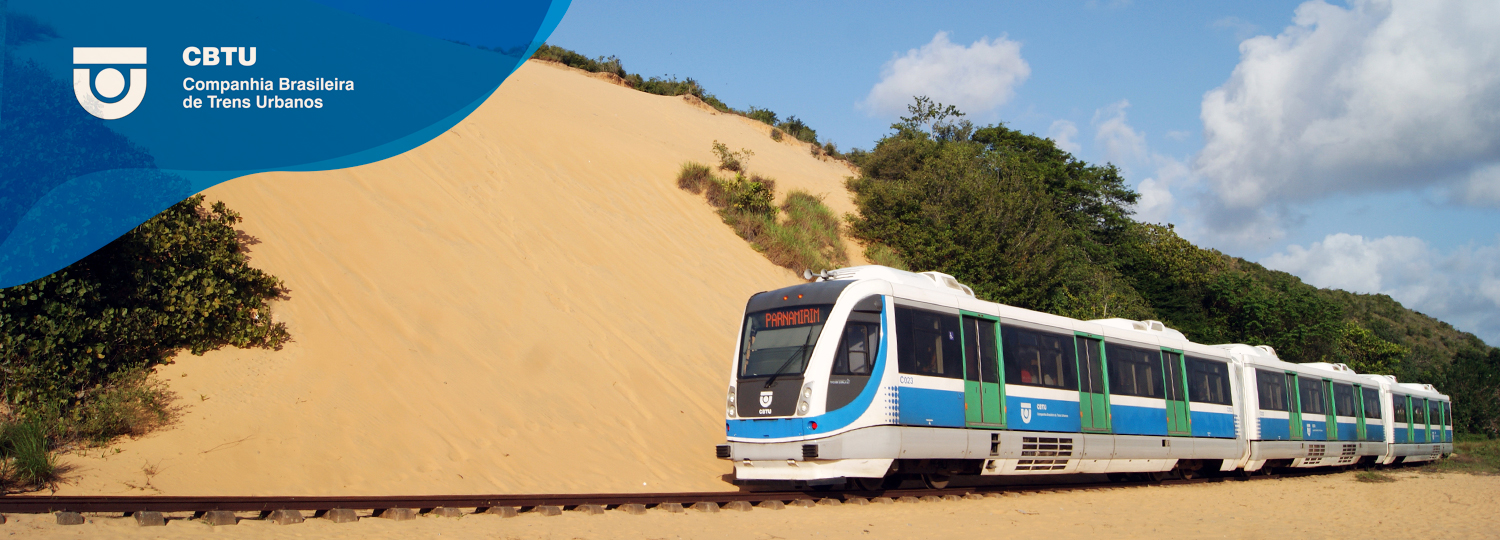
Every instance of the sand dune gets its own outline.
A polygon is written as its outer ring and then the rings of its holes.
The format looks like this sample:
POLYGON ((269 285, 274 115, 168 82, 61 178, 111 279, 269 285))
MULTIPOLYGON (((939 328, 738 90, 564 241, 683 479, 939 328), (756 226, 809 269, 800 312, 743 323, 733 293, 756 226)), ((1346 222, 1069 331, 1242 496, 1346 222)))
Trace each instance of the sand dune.
POLYGON ((186 411, 178 425, 142 439, 64 459, 77 468, 59 494, 389 494, 702 490, 733 489, 720 479, 731 467, 711 456, 721 436, 724 379, 741 310, 750 294, 799 282, 791 272, 772 265, 733 234, 700 198, 676 189, 675 172, 685 159, 710 163, 712 140, 755 151, 749 167, 777 179, 782 193, 794 187, 822 194, 840 214, 853 209, 841 182, 850 172, 843 164, 812 158, 806 145, 773 142, 766 126, 732 115, 714 114, 675 98, 643 94, 561 67, 530 62, 469 119, 416 151, 366 166, 330 172, 264 174, 239 179, 206 191, 209 200, 222 200, 247 217, 241 228, 258 239, 251 263, 286 280, 291 299, 277 304, 275 316, 288 324, 295 340, 282 351, 224 350, 197 357, 185 354, 158 371, 181 396, 186 411))

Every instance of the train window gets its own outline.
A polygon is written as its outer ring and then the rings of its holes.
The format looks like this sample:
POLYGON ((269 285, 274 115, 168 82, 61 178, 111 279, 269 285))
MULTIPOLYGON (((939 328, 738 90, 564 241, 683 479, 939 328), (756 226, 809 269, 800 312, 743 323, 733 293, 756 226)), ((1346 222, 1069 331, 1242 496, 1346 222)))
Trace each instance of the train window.
POLYGON ((1012 326, 1002 325, 1002 338, 1007 384, 1015 384, 1077 390, 1076 360, 1073 336, 1049 333, 1012 326))
POLYGON ((1372 419, 1381 419, 1382 415, 1378 389, 1372 388, 1362 388, 1364 407, 1364 417, 1372 419))
POLYGON ((1285 378, 1282 373, 1256 369, 1259 403, 1261 410, 1287 411, 1287 391, 1285 378))
POLYGON ((1104 368, 1102 355, 1101 340, 1082 336, 1075 336, 1075 342, 1080 370, 1080 379, 1081 391, 1096 394, 1105 394, 1106 390, 1104 368))
POLYGON ((962 356, 959 338, 959 319, 957 315, 939 313, 897 306, 895 312, 898 347, 898 365, 900 373, 959 379, 963 376, 962 356))
POLYGON ((1110 390, 1112 394, 1158 398, 1164 398, 1161 352, 1135 348, 1114 343, 1106 342, 1106 357, 1109 363, 1110 390))
POLYGON ((1408 422, 1407 407, 1407 400, 1406 396, 1398 395, 1393 395, 1394 415, 1393 422, 1400 423, 1404 423, 1408 422))
POLYGON ((1309 414, 1326 414, 1325 398, 1323 388, 1323 382, 1319 379, 1304 377, 1298 377, 1297 385, 1299 390, 1301 412, 1309 414))
POLYGON ((878 324, 851 322, 846 325, 833 367, 832 374, 837 375, 869 375, 875 360, 875 355, 879 348, 880 333, 878 324))
POLYGON ((968 379, 991 383, 999 383, 996 341, 996 323, 991 320, 965 316, 963 320, 964 328, 964 352, 968 379))
POLYGON ((1232 405, 1227 365, 1221 362, 1200 359, 1189 356, 1186 361, 1187 365, 1189 396, 1190 401, 1194 402, 1227 405, 1232 405))
POLYGON ((1413 397, 1411 411, 1411 421, 1415 424, 1425 424, 1426 420, 1423 403, 1425 400, 1414 398, 1413 397))
POLYGON ((1335 383, 1333 386, 1335 410, 1337 416, 1351 417, 1355 415, 1354 390, 1352 386, 1347 384, 1335 383))
POLYGON ((1452 426, 1451 407, 1451 402, 1443 402, 1444 414, 1443 420, 1443 425, 1448 426, 1452 426))
POLYGON ((1440 402, 1436 401, 1429 401, 1429 415, 1430 423, 1434 425, 1442 425, 1442 415, 1440 402))
POLYGON ((798 306, 752 313, 746 317, 741 347, 740 377, 764 377, 782 374, 800 374, 805 370, 808 359, 822 330, 831 306, 798 306))

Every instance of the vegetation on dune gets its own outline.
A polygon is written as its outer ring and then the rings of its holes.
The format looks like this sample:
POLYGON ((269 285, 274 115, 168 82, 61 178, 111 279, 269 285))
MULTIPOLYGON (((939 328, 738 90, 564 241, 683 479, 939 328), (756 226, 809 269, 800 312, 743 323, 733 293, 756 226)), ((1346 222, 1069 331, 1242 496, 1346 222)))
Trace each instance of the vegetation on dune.
POLYGON ((861 173, 847 182, 859 212, 846 218, 852 235, 871 246, 866 255, 890 266, 896 259, 915 270, 937 270, 956 276, 987 300, 1084 319, 1110 318, 1159 319, 1196 342, 1270 345, 1289 362, 1342 362, 1361 372, 1395 374, 1400 380, 1430 383, 1454 397, 1454 423, 1459 432, 1500 434, 1500 352, 1468 334, 1405 308, 1388 297, 1318 289, 1289 274, 1197 246, 1178 236, 1171 225, 1138 223, 1130 216, 1137 197, 1112 165, 1088 165, 1056 147, 1053 141, 1008 129, 1004 125, 974 126, 956 109, 921 97, 872 151, 845 154, 861 173))
MULTIPOLYGON (((171 207, 96 252, 58 272, 29 283, 0 290, 0 424, 40 427, 49 450, 72 445, 100 445, 120 436, 137 436, 171 421, 174 413, 170 391, 151 377, 152 367, 168 363, 183 349, 197 355, 226 346, 278 348, 291 338, 284 324, 271 320, 268 303, 286 293, 280 280, 250 266, 245 246, 256 241, 233 229, 242 218, 220 202, 206 208, 200 194, 171 207)), ((39 463, 24 452, 7 457, 5 481, 12 485, 37 487, 50 481, 39 463)))
POLYGON ((848 265, 845 247, 840 236, 840 220, 818 197, 800 190, 792 190, 780 206, 775 205, 775 180, 749 173, 747 162, 754 153, 746 149, 732 151, 724 144, 714 140, 713 150, 720 160, 718 170, 734 173, 733 177, 721 178, 708 166, 690 162, 683 165, 678 176, 678 187, 695 194, 702 193, 709 204, 715 207, 726 224, 775 264, 796 271, 830 269, 848 265))
MULTIPOLYGON (((734 109, 706 90, 699 82, 692 78, 678 80, 675 76, 646 78, 626 71, 619 58, 612 56, 589 57, 567 49, 543 43, 533 55, 533 59, 555 62, 593 73, 610 73, 619 77, 631 88, 653 94, 668 96, 693 95, 721 112, 739 115, 759 121, 771 126, 770 137, 780 142, 786 135, 812 145, 810 149, 814 156, 826 155, 838 159, 850 160, 848 155, 839 153, 836 145, 827 141, 820 143, 815 130, 793 115, 782 120, 774 111, 751 106, 744 110, 734 109)), ((851 152, 862 152, 856 149, 851 152)))

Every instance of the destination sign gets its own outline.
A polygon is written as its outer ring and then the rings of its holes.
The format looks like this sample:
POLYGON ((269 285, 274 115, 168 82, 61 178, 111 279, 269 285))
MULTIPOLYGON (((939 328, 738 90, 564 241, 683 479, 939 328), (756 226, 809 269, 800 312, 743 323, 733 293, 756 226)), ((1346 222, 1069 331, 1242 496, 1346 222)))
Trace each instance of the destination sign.
POLYGON ((816 307, 803 307, 776 311, 769 311, 764 313, 763 324, 762 328, 775 328, 814 324, 819 324, 823 322, 826 308, 816 307))

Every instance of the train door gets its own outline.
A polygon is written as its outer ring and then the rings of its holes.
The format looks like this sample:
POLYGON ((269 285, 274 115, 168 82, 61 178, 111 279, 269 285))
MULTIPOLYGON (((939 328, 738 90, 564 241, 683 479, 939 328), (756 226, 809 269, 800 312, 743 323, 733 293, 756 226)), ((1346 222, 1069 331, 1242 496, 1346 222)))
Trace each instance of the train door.
POLYGON ((1100 336, 1075 331, 1078 370, 1080 383, 1080 411, 1081 427, 1084 432, 1106 433, 1111 431, 1111 420, 1103 342, 1100 336))
POLYGON ((1299 390, 1297 376, 1292 372, 1285 372, 1284 376, 1286 381, 1289 419, 1288 423, 1290 432, 1291 440, 1302 440, 1305 427, 1303 425, 1301 415, 1300 391, 1299 390))
POLYGON ((1407 437, 1406 442, 1411 443, 1420 442, 1415 439, 1416 426, 1418 422, 1416 420, 1416 413, 1414 407, 1414 400, 1409 396, 1401 396, 1404 401, 1407 413, 1406 432, 1407 437))
POLYGON ((998 320, 992 317, 970 312, 962 312, 963 353, 965 360, 965 416, 966 424, 973 426, 1004 427, 1004 413, 1003 376, 1000 365, 997 342, 1000 338, 998 320))
POLYGON ((1451 443, 1452 442, 1452 428, 1451 401, 1443 401, 1444 413, 1444 441, 1451 443))
POLYGON ((1356 436, 1358 441, 1367 441, 1367 427, 1365 419, 1365 411, 1364 390, 1362 385, 1355 384, 1353 387, 1353 398, 1355 406, 1356 426, 1356 436))
POLYGON ((1336 405, 1333 401, 1334 395, 1331 379, 1323 378, 1322 383, 1325 409, 1326 413, 1325 436, 1326 440, 1334 441, 1339 439, 1338 432, 1338 425, 1336 415, 1337 412, 1336 405))
POLYGON ((1417 442, 1432 442, 1430 436, 1431 432, 1430 427, 1431 420, 1429 416, 1428 400, 1424 398, 1413 398, 1413 411, 1417 412, 1421 415, 1416 423, 1416 429, 1420 430, 1420 438, 1417 442))
POLYGON ((1183 351, 1173 349, 1163 348, 1161 354, 1164 366, 1164 386, 1169 435, 1191 435, 1190 419, 1186 388, 1185 371, 1183 364, 1183 351))

